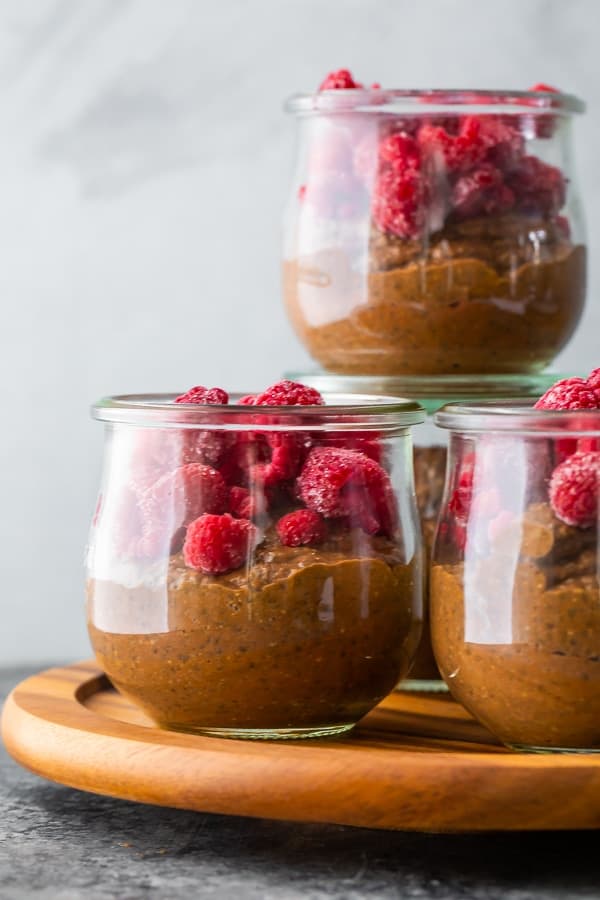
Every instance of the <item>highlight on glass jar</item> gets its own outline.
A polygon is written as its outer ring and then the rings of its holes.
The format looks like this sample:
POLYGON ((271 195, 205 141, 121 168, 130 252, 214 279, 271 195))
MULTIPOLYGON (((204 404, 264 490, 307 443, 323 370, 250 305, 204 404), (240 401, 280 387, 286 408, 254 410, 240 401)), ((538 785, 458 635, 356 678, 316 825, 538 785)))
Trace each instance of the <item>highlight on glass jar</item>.
POLYGON ((231 397, 199 388, 177 398, 173 395, 112 397, 95 404, 92 415, 107 425, 103 481, 88 550, 88 625, 97 660, 116 686, 162 727, 223 736, 257 738, 292 738, 330 735, 347 731, 394 688, 407 671, 419 639, 422 616, 421 540, 413 486, 411 426, 424 420, 419 404, 393 398, 322 395, 310 388, 284 380, 261 394, 231 397))
POLYGON ((516 749, 539 751, 598 751, 600 747, 600 556, 598 542, 598 499, 600 476, 600 409, 559 410, 512 404, 450 405, 436 415, 437 425, 450 430, 448 479, 433 554, 431 576, 432 635, 436 659, 454 697, 504 743, 516 749))
POLYGON ((540 84, 530 91, 389 90, 362 87, 347 76, 326 80, 318 93, 292 96, 286 109, 297 117, 299 150, 285 219, 283 277, 285 305, 297 333, 316 362, 336 373, 389 375, 398 374, 519 373, 543 370, 567 343, 579 321, 585 300, 586 254, 582 212, 574 176, 571 144, 573 116, 585 109, 581 101, 540 84))

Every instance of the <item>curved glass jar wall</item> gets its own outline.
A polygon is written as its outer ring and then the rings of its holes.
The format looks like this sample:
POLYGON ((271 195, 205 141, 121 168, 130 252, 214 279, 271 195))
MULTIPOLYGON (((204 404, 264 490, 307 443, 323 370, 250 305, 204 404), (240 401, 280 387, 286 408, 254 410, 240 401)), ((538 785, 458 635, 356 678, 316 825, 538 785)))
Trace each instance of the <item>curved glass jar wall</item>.
POLYGON ((413 436, 416 501, 421 523, 425 555, 423 620, 422 637, 408 676, 399 686, 402 690, 421 691, 446 691, 447 687, 441 676, 433 654, 429 618, 429 571, 433 541, 443 498, 447 461, 447 430, 438 428, 433 421, 434 414, 443 406, 453 401, 477 400, 482 401, 509 396, 536 399, 561 377, 555 373, 539 373, 528 375, 460 376, 412 376, 381 377, 339 376, 323 373, 294 372, 285 376, 311 386, 322 392, 350 392, 354 394, 377 394, 406 397, 417 402, 426 410, 427 416, 425 423, 415 428, 413 436))
POLYGON ((338 90, 291 98, 286 108, 297 116, 298 153, 285 221, 283 275, 285 304, 295 330, 315 360, 329 371, 361 375, 495 373, 522 373, 544 369, 567 343, 581 316, 585 295, 586 267, 585 235, 571 152, 572 115, 583 110, 582 102, 564 94, 531 92, 338 90))
POLYGON ((436 415, 437 423, 450 431, 448 476, 431 571, 432 636, 436 659, 453 695, 503 742, 519 749, 577 751, 600 749, 600 560, 598 542, 598 488, 600 480, 600 416, 597 411, 551 412, 516 406, 449 406, 436 415))
POLYGON ((90 637, 98 660, 116 686, 164 727, 237 737, 301 737, 346 731, 383 698, 407 672, 419 637, 422 617, 421 542, 414 496, 410 426, 424 419, 419 404, 388 398, 328 396, 324 407, 274 407, 174 405, 168 396, 111 398, 96 405, 93 415, 106 423, 105 465, 98 510, 92 527, 88 558, 88 613, 90 637), (312 528, 308 544, 295 541, 296 528, 312 528), (301 521, 288 517, 301 509, 301 521))

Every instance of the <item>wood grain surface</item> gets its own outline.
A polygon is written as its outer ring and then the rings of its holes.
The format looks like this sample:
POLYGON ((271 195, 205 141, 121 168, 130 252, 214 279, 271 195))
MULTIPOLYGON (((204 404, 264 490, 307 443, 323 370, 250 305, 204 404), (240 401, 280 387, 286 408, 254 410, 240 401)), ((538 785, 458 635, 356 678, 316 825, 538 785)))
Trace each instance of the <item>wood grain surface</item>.
POLYGON ((600 755, 519 755, 497 745, 491 736, 448 696, 396 693, 385 700, 352 734, 333 740, 260 742, 217 739, 161 730, 112 688, 95 663, 86 662, 63 668, 52 669, 23 681, 8 698, 2 716, 2 733, 7 750, 21 765, 51 780, 83 790, 141 802, 199 811, 303 821, 325 822, 377 828, 446 832, 600 828, 600 755))

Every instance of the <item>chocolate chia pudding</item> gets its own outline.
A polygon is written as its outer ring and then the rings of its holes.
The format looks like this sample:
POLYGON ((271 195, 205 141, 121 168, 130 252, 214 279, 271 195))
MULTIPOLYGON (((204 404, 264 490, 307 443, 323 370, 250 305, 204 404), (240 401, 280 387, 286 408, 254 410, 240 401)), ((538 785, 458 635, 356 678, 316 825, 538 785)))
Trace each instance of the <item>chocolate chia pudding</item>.
POLYGON ((390 692, 409 665, 409 637, 414 634, 413 616, 420 603, 413 567, 403 564, 399 549, 387 538, 369 537, 362 532, 340 533, 318 547, 282 547, 273 531, 258 548, 250 566, 222 575, 206 575, 188 568, 180 553, 169 559, 166 585, 155 589, 145 585, 129 588, 114 582, 92 580, 89 585, 90 635, 98 660, 118 688, 132 697, 158 724, 193 730, 316 728, 322 726, 353 724, 390 692), (155 631, 156 609, 164 609, 164 631, 155 631), (97 626, 113 620, 109 631, 97 626))
POLYGON ((492 555, 468 564, 434 565, 431 571, 431 592, 433 607, 433 641, 437 660, 455 698, 506 744, 534 747, 575 748, 600 748, 600 592, 596 528, 584 530, 560 523, 547 503, 531 504, 522 521, 521 548, 516 564, 511 548, 512 525, 506 534, 506 552, 502 552, 500 538, 492 555))

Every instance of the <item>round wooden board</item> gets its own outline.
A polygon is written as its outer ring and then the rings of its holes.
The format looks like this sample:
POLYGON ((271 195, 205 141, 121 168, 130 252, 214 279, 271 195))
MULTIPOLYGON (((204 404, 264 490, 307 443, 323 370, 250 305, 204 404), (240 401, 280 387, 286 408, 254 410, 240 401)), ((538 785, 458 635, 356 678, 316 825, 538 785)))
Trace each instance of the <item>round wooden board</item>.
POLYGON ((161 730, 115 691, 95 663, 89 662, 47 671, 23 681, 10 695, 3 710, 2 727, 5 746, 15 759, 35 773, 71 787, 136 801, 205 812, 394 829, 444 832, 600 828, 600 755, 539 756, 513 753, 502 748, 457 704, 445 695, 394 694, 371 713, 351 735, 335 740, 260 742, 217 739, 161 730))

